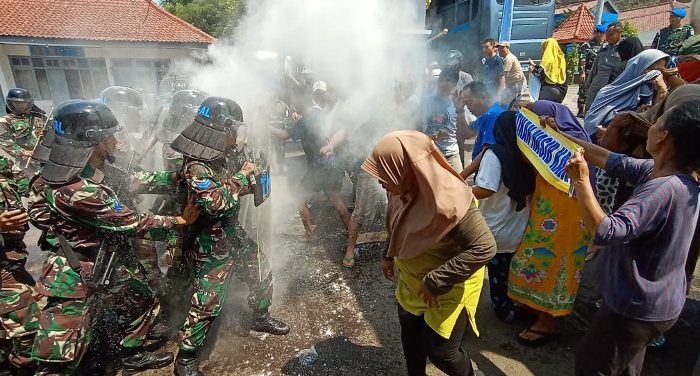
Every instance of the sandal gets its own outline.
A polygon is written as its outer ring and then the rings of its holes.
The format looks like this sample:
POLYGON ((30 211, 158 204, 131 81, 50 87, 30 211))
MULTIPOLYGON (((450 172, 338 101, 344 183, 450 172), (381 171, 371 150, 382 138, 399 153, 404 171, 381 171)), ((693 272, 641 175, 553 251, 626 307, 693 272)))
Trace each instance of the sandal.
POLYGON ((542 345, 550 341, 555 338, 559 337, 560 333, 556 332, 548 332, 536 330, 529 328, 525 329, 525 333, 530 333, 535 334, 540 336, 540 338, 534 339, 530 339, 523 337, 521 332, 517 336, 517 340, 522 344, 531 347, 537 347, 542 345))
POLYGON ((653 339, 649 342, 648 341, 647 347, 651 348, 652 349, 658 349, 663 348, 666 344, 667 340, 664 334, 663 334, 658 337, 653 339))
POLYGON ((344 267, 348 269, 352 269, 354 267, 355 261, 355 256, 348 258, 343 258, 343 262, 342 263, 344 267))

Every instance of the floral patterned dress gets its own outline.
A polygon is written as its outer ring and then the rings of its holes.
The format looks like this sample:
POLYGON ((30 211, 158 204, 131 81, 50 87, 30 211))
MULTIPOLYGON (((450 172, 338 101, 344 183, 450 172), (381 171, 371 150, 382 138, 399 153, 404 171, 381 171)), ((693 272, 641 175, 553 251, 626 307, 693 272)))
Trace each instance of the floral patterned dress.
POLYGON ((569 315, 572 311, 580 283, 590 238, 581 220, 580 212, 575 198, 569 198, 567 194, 555 188, 537 174, 536 188, 531 200, 531 215, 522 241, 511 262, 508 283, 508 295, 514 300, 537 310, 556 316, 569 315))

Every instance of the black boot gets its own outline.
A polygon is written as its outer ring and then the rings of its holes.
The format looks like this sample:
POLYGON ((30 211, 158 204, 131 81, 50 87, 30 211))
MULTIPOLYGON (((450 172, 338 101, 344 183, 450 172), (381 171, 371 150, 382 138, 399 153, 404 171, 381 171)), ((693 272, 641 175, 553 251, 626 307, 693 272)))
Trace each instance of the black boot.
POLYGON ((167 325, 162 322, 158 322, 150 328, 149 333, 148 331, 147 339, 151 340, 160 341, 167 341, 169 338, 168 333, 169 329, 167 325))
POLYGON ((253 330, 259 332, 264 332, 275 335, 284 335, 289 334, 290 330, 289 326, 285 323, 281 321, 270 316, 270 314, 266 308, 261 310, 256 310, 255 317, 253 325, 253 330))
POLYGON ((178 353, 177 358, 175 362, 174 373, 177 376, 205 376, 199 369, 197 360, 195 352, 188 351, 184 351, 180 350, 178 353))
POLYGON ((134 355, 130 356, 122 360, 124 372, 139 372, 150 369, 156 369, 164 367, 172 363, 174 358, 173 353, 170 352, 156 353, 144 351, 134 355))

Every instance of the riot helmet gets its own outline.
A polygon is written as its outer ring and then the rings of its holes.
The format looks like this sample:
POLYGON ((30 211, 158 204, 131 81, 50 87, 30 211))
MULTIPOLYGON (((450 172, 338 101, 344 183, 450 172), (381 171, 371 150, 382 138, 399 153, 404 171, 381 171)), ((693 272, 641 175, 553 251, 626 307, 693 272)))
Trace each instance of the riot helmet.
POLYGON ((442 65, 442 70, 454 70, 459 71, 462 69, 463 59, 463 54, 458 50, 450 50, 445 54, 442 65))
POLYGON ((6 110, 9 113, 20 115, 26 115, 31 113, 34 108, 34 100, 29 91, 21 88, 14 88, 9 91, 6 98, 6 102, 7 106, 6 110))
POLYGON ((100 102, 108 107, 113 111, 119 109, 135 110, 139 111, 144 109, 145 107, 144 101, 141 95, 135 89, 121 86, 112 86, 103 90, 100 95, 100 102))
POLYGON ((141 131, 141 122, 146 108, 144 100, 141 94, 133 88, 120 86, 111 86, 102 91, 100 95, 100 102, 108 107, 122 125, 132 132, 137 132, 141 131))
POLYGON ((53 129, 48 129, 45 133, 41 140, 39 144, 37 144, 32 154, 31 159, 40 163, 44 164, 48 161, 51 150, 55 137, 55 133, 53 129))
POLYGON ((211 161, 222 157, 229 146, 228 139, 229 135, 235 140, 237 136, 239 127, 243 126, 243 116, 241 107, 233 100, 221 97, 207 97, 200 106, 194 120, 171 144, 172 149, 190 158, 206 161, 211 161))
POLYGON ((54 140, 51 149, 48 160, 41 172, 42 178, 49 183, 60 184, 70 182, 85 167, 95 148, 98 144, 117 132, 122 128, 113 114, 107 106, 98 102, 79 100, 75 100, 62 103, 55 109, 53 123, 54 140))
POLYGON ((186 127, 191 124, 198 112, 199 107, 206 98, 206 94, 202 92, 193 90, 180 90, 173 95, 168 109, 168 113, 166 118, 157 134, 159 141, 166 143, 171 143, 180 133, 186 127))

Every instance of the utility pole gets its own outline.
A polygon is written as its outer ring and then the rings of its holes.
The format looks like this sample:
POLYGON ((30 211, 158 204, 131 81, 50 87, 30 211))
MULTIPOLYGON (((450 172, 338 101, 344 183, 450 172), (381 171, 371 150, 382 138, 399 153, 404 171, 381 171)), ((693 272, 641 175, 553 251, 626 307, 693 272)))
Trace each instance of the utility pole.
POLYGON ((504 0, 502 14, 499 36, 499 40, 504 41, 511 41, 511 34, 513 18, 514 4, 514 0, 504 0))
POLYGON ((595 24, 596 26, 601 24, 602 22, 602 16, 604 9, 604 1, 606 0, 598 0, 597 3, 595 18, 595 24))

